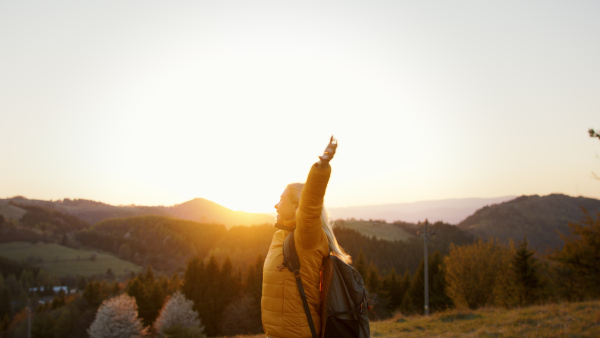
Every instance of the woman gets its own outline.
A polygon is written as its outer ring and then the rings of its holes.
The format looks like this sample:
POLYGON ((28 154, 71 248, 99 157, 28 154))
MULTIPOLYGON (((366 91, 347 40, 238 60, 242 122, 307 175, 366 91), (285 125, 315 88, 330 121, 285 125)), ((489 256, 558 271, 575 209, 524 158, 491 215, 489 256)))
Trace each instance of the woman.
POLYGON ((261 307, 263 329, 266 335, 273 338, 312 337, 311 332, 294 276, 288 269, 282 269, 283 255, 283 243, 288 234, 295 229, 295 246, 301 265, 300 274, 308 302, 312 319, 318 335, 320 335, 321 324, 320 307, 320 272, 323 258, 331 253, 348 263, 352 262, 350 256, 344 252, 337 242, 323 206, 323 201, 331 170, 329 163, 335 153, 337 143, 332 136, 330 142, 320 160, 312 166, 305 184, 296 183, 288 185, 282 194, 279 203, 275 205, 277 212, 277 228, 281 229, 274 234, 264 265, 261 307))

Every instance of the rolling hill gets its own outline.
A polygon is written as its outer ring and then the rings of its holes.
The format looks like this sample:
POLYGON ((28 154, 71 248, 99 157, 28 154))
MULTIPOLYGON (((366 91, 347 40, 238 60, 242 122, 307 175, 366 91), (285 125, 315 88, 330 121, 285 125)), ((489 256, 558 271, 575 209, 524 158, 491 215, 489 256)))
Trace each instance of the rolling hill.
POLYGON ((563 244, 559 234, 569 234, 568 222, 577 222, 585 218, 582 209, 587 210, 594 218, 600 211, 600 200, 582 197, 572 197, 560 194, 553 194, 545 196, 534 195, 530 196, 522 196, 506 202, 495 205, 483 207, 458 224, 459 228, 475 235, 485 238, 494 238, 506 241, 510 239, 521 241, 525 236, 531 246, 542 252, 549 248, 560 248, 563 244))
MULTIPOLYGON (((334 224, 337 227, 351 229, 356 231, 367 237, 374 237, 378 239, 383 239, 393 241, 398 240, 405 241, 411 238, 416 238, 416 236, 397 224, 374 221, 356 220, 336 220, 334 224)), ((412 226, 416 228, 416 224, 412 226)))
POLYGON ((232 210, 205 199, 198 198, 172 206, 115 206, 99 202, 82 199, 66 199, 55 201, 49 201, 29 199, 22 197, 15 197, 8 199, 0 199, 0 214, 7 218, 20 219, 26 212, 26 207, 39 207, 56 210, 62 213, 74 216, 83 220, 90 224, 95 224, 103 220, 148 215, 166 216, 205 223, 218 223, 229 227, 237 225, 251 225, 269 223, 274 223, 274 217, 266 214, 242 212, 232 210))
MULTIPOLYGON (((347 208, 332 208, 331 213, 337 220, 338 226, 355 230, 368 237, 374 236, 379 239, 393 240, 407 240, 416 234, 411 217, 417 220, 429 219, 430 223, 435 223, 437 218, 455 220, 464 217, 457 227, 475 236, 519 241, 526 237, 531 245, 540 251, 550 248, 561 247, 563 243, 558 233, 569 234, 568 223, 580 221, 584 215, 580 208, 586 208, 594 217, 596 212, 600 212, 600 200, 554 194, 546 196, 523 196, 506 201, 507 197, 492 199, 461 199, 347 208), (404 219, 391 225, 381 220, 387 217, 404 219), (470 215, 466 213, 476 206, 480 208, 470 215), (368 221, 357 221, 356 218, 368 219, 368 221), (341 219, 344 215, 353 217, 341 219)), ((234 211, 206 199, 198 198, 173 206, 114 206, 98 202, 79 199, 75 200, 45 201, 17 197, 0 200, 0 213, 6 219, 18 219, 22 226, 20 232, 11 231, 12 241, 44 240, 42 229, 47 237, 48 229, 54 229, 54 234, 60 234, 66 231, 79 231, 90 227, 86 224, 60 214, 53 214, 51 209, 86 221, 89 225, 111 220, 151 215, 192 221, 204 224, 222 224, 229 228, 237 225, 272 224, 275 219, 270 215, 234 211)), ((117 248, 108 251, 116 252, 117 248)))
POLYGON ((45 269, 53 275, 59 277, 64 277, 70 275, 92 276, 105 274, 109 268, 118 277, 119 277, 139 272, 143 269, 139 266, 109 254, 96 252, 91 250, 73 249, 53 243, 38 243, 34 244, 25 242, 13 242, 9 243, 0 244, 0 256, 4 257, 17 261, 31 261, 35 265, 45 269))
POLYGON ((240 211, 234 211, 211 201, 201 198, 194 199, 171 207, 162 207, 169 216, 204 223, 216 223, 228 226, 243 225, 271 224, 275 222, 275 218, 270 215, 258 213, 251 213, 240 211))
POLYGON ((172 272, 184 267, 188 259, 195 255, 204 257, 213 246, 226 232, 225 226, 216 224, 204 224, 193 221, 178 219, 163 216, 147 215, 127 218, 121 218, 105 220, 98 223, 86 230, 78 232, 76 236, 77 240, 86 246, 113 253, 122 258, 143 266, 151 265, 154 269, 172 272))

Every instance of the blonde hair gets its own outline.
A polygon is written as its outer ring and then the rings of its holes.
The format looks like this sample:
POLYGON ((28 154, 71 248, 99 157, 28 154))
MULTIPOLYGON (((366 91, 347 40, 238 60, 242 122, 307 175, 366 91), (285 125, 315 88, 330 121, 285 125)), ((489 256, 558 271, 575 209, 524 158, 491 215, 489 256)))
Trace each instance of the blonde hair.
MULTIPOLYGON (((321 218, 322 228, 326 235, 328 241, 330 253, 336 256, 346 263, 351 265, 352 261, 351 256, 345 252, 338 242, 333 231, 333 225, 330 219, 329 214, 327 210, 323 204, 321 214, 321 218)), ((299 203, 301 195, 302 190, 305 184, 302 183, 292 183, 287 186, 286 189, 287 192, 290 196, 293 202, 299 203)))

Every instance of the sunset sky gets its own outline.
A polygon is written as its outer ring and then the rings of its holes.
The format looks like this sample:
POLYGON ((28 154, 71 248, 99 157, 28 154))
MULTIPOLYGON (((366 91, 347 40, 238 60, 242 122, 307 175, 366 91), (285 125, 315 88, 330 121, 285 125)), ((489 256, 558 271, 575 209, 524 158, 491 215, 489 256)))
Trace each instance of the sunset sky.
POLYGON ((286 183, 303 181, 332 134, 340 141, 325 202, 331 207, 356 206, 454 198, 561 193, 600 198, 600 181, 592 179, 592 172, 600 173, 600 140, 588 137, 588 128, 600 129, 600 2, 594 1, 35 1, 0 1, 0 199, 20 195, 36 199, 84 198, 112 204, 173 205, 201 196, 232 209, 257 212, 271 211, 286 183))

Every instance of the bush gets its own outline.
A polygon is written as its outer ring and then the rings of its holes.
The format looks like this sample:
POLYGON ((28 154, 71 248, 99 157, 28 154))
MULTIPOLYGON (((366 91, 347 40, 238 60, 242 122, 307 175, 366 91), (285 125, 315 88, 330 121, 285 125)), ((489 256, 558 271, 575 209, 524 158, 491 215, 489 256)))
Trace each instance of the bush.
POLYGON ((98 310, 94 321, 88 331, 91 338, 95 338, 144 337, 147 333, 147 329, 143 328, 141 320, 138 317, 137 305, 134 298, 124 294, 104 301, 98 310))
POLYGON ((193 302, 187 299, 181 292, 178 291, 167 300, 160 313, 154 325, 155 328, 160 337, 206 337, 203 333, 203 327, 199 318, 198 313, 193 310, 193 302))

